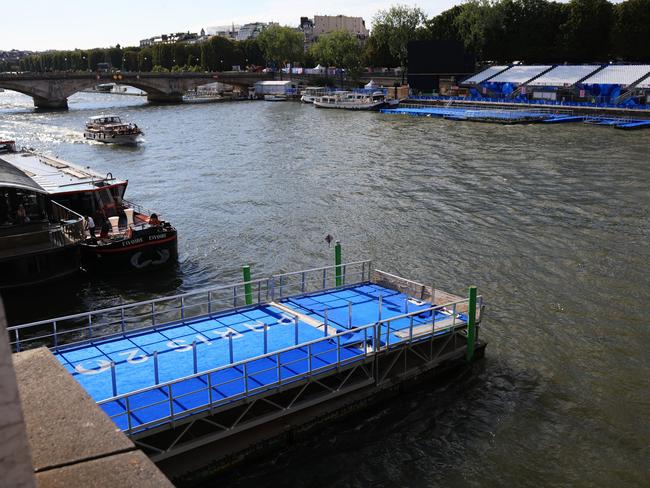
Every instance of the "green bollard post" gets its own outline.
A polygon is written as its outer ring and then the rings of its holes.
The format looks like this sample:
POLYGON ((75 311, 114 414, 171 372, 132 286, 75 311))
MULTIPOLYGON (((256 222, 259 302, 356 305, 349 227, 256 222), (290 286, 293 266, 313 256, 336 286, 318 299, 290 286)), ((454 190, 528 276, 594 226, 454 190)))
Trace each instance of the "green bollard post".
POLYGON ((469 363, 473 360, 476 338, 476 332, 475 328, 476 316, 477 290, 477 286, 470 286, 469 289, 468 314, 467 337, 467 347, 466 358, 469 363))
POLYGON ((249 264, 242 267, 243 273, 245 293, 245 301, 246 305, 252 305, 253 301, 252 284, 250 283, 251 279, 251 273, 249 264))
POLYGON ((336 286, 338 287, 342 286, 342 258, 341 245, 340 241, 336 241, 335 246, 335 263, 336 267, 335 271, 336 279, 336 286))

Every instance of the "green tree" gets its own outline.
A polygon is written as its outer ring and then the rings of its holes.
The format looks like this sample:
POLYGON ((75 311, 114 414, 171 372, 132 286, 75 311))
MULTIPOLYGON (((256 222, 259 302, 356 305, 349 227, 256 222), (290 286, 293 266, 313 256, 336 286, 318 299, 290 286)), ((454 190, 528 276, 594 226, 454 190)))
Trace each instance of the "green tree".
POLYGON ((274 25, 267 28, 258 36, 257 40, 265 57, 266 61, 280 68, 287 63, 291 65, 295 62, 301 61, 304 55, 304 35, 296 30, 288 27, 283 27, 274 25))
POLYGON ((257 39, 247 39, 238 43, 242 50, 244 58, 244 63, 246 66, 253 65, 259 66, 265 64, 264 54, 260 45, 257 39))
POLYGON ((379 46, 387 45, 391 53, 397 60, 402 70, 402 84, 404 81, 404 77, 407 67, 407 63, 408 51, 407 46, 410 41, 418 39, 419 35, 418 29, 422 27, 423 23, 426 18, 422 10, 416 7, 412 8, 402 5, 394 5, 387 10, 380 10, 373 19, 373 34, 376 38, 379 46))
POLYGON ((140 50, 138 54, 138 70, 147 72, 152 70, 153 65, 152 60, 152 50, 148 47, 140 50))
POLYGON ((612 34, 613 50, 617 57, 630 61, 639 61, 646 62, 650 61, 650 0, 628 0, 615 6, 615 21, 612 34))
POLYGON ((564 53, 566 61, 575 62, 582 62, 605 61, 611 56, 611 36, 614 18, 613 5, 606 0, 572 0, 568 5, 568 17, 565 23, 560 26, 560 45, 565 47, 564 53))
POLYGON ((390 51, 387 44, 380 44, 375 36, 371 35, 366 41, 363 46, 362 59, 362 65, 370 67, 388 67, 392 68, 397 67, 399 63, 390 51))
POLYGON ((310 49, 310 53, 316 62, 328 66, 334 66, 346 70, 353 79, 357 78, 360 72, 362 56, 362 49, 358 39, 347 31, 339 30, 320 36, 310 49))
POLYGON ((424 22, 425 28, 425 38, 433 40, 455 40, 461 42, 463 40, 458 28, 457 21, 458 16, 462 13, 464 6, 462 5, 457 5, 424 22))

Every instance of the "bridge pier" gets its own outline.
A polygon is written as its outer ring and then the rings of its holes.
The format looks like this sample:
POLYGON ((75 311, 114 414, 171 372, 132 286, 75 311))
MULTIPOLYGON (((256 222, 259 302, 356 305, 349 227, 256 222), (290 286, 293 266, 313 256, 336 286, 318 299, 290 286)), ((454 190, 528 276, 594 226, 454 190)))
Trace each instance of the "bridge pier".
POLYGON ((180 103, 183 101, 183 97, 182 93, 173 93, 169 94, 159 93, 147 93, 147 100, 152 103, 167 104, 180 103))
POLYGON ((59 99, 51 99, 37 96, 33 96, 34 107, 41 109, 56 110, 68 110, 68 102, 67 98, 59 99))

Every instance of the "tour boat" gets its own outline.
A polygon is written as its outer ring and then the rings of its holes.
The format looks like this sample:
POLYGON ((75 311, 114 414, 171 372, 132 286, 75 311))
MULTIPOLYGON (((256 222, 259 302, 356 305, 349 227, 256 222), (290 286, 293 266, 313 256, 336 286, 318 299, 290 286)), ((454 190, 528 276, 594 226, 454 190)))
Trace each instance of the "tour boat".
POLYGON ((15 151, 15 146, 14 151, 2 155, 2 159, 20 170, 46 191, 49 198, 57 204, 87 219, 91 217, 95 224, 94 237, 89 229, 84 232, 83 238, 78 244, 81 251, 82 264, 85 270, 122 271, 147 270, 173 264, 177 259, 177 231, 171 224, 160 219, 154 213, 123 199, 129 181, 116 179, 110 172, 105 176, 86 168, 28 150, 15 151))
POLYGON ((314 106, 318 108, 328 108, 352 110, 377 110, 391 103, 381 91, 370 94, 352 92, 329 95, 319 97, 314 100, 314 106))
POLYGON ((137 144, 139 138, 143 133, 136 124, 122 122, 119 116, 113 115, 99 115, 90 117, 85 126, 84 136, 86 139, 104 143, 127 144, 137 144))
POLYGON ((319 98, 325 95, 328 89, 325 87, 306 87, 302 94, 301 98, 301 102, 306 103, 314 103, 315 99, 319 98))

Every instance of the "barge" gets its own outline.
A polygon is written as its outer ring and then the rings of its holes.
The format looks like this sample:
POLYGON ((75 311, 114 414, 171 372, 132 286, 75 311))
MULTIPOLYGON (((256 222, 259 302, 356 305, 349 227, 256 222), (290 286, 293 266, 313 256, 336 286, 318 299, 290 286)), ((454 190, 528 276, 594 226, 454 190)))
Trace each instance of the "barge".
POLYGON ((73 212, 77 219, 85 217, 86 230, 82 230, 75 242, 79 249, 82 267, 87 271, 128 272, 147 270, 167 266, 177 261, 177 231, 170 223, 163 220, 156 214, 124 199, 129 180, 116 179, 110 172, 104 176, 90 169, 28 150, 17 151, 14 143, 7 143, 7 149, 0 157, 4 163, 13 167, 41 188, 50 200, 60 207, 73 212), (92 222, 95 228, 87 225, 92 222))
POLYGON ((230 457, 300 424, 306 414, 323 416, 348 403, 377 395, 448 365, 463 364, 483 354, 485 346, 478 333, 484 302, 472 286, 466 299, 373 268, 369 260, 331 266, 281 274, 253 280, 244 269, 244 282, 7 328, 14 351, 45 344, 69 373, 80 383, 111 420, 172 477, 230 457))
POLYGON ((36 285, 69 276, 78 272, 80 268, 80 254, 78 245, 83 239, 83 216, 53 201, 47 191, 20 170, 3 160, 4 155, 15 152, 15 144, 11 141, 0 141, 0 289, 5 289, 36 285))

